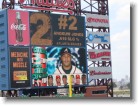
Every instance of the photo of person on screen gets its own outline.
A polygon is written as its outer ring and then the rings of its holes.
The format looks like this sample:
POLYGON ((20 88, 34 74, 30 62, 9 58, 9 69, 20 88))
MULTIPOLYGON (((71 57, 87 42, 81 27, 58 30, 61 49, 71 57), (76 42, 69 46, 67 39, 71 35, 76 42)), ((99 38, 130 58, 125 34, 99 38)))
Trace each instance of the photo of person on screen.
POLYGON ((71 63, 72 57, 71 52, 69 48, 62 48, 60 52, 61 57, 60 55, 60 57, 62 65, 63 66, 58 67, 54 73, 55 74, 82 74, 82 71, 78 68, 76 66, 72 65, 72 61, 71 63))
POLYGON ((86 79, 87 81, 86 76, 84 73, 82 76, 82 84, 86 84, 86 79))
POLYGON ((65 75, 63 75, 62 79, 64 86, 68 85, 67 80, 67 76, 65 75))
POLYGON ((75 84, 78 85, 80 84, 80 75, 76 75, 76 79, 75 84))
POLYGON ((48 77, 48 86, 53 86, 53 77, 54 76, 50 75, 48 77))
POLYGON ((56 84, 57 86, 61 86, 61 79, 60 75, 57 75, 56 78, 56 84))

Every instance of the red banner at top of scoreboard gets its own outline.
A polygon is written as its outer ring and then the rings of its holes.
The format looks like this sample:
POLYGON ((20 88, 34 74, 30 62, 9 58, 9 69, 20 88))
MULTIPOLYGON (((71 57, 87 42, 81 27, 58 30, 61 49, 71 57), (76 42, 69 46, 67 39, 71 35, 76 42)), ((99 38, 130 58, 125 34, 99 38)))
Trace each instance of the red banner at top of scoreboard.
POLYGON ((29 3, 25 1, 27 0, 19 0, 20 5, 21 3, 21 8, 29 9, 38 10, 52 11, 57 12, 62 12, 66 13, 73 14, 73 9, 74 11, 75 5, 74 0, 30 0, 30 4, 32 5, 28 5, 25 3, 29 3))

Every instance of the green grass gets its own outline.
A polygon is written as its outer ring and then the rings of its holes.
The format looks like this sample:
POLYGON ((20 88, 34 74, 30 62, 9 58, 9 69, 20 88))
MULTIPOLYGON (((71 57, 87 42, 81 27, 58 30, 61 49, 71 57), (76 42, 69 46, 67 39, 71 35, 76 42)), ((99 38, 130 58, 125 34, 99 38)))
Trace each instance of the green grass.
POLYGON ((130 90, 114 90, 113 93, 118 95, 121 94, 130 94, 130 90))

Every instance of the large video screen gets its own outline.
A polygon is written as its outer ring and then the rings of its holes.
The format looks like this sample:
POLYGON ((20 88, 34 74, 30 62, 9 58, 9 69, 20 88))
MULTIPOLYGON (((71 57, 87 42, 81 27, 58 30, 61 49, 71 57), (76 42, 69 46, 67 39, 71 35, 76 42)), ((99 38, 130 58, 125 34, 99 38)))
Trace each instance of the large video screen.
POLYGON ((32 85, 33 87, 56 86, 64 86, 68 85, 69 80, 69 76, 72 75, 73 79, 71 80, 73 81, 72 84, 75 85, 82 85, 86 84, 87 77, 86 74, 86 61, 82 61, 85 60, 86 60, 86 56, 85 49, 83 48, 75 48, 57 47, 42 47, 34 46, 36 47, 32 47, 32 85))
POLYGON ((12 88, 17 87, 25 87, 29 85, 32 80, 32 87, 36 87, 59 86, 67 86, 69 83, 69 76, 72 75, 73 79, 73 85, 82 85, 86 84, 87 76, 86 77, 87 70, 86 59, 87 55, 86 50, 86 45, 85 17, 79 16, 68 15, 58 14, 52 14, 40 12, 28 12, 13 10, 8 10, 8 16, 10 17, 14 17, 13 19, 9 18, 8 21, 8 27, 9 33, 8 38, 9 44, 12 48, 9 50, 12 52, 27 52, 26 48, 21 48, 27 46, 31 49, 29 50, 28 51, 28 55, 32 53, 32 57, 25 57, 21 58, 20 62, 20 58, 16 58, 10 57, 10 62, 11 66, 10 69, 11 74, 12 88), (22 63, 26 60, 28 65, 26 68, 22 67, 19 67, 20 69, 13 67, 12 66, 12 65, 14 61, 18 61, 18 63, 22 63), (17 86, 14 85, 18 82, 17 86), (31 66, 30 68, 29 64, 30 62, 31 66), (32 73, 32 75, 29 74, 32 73))

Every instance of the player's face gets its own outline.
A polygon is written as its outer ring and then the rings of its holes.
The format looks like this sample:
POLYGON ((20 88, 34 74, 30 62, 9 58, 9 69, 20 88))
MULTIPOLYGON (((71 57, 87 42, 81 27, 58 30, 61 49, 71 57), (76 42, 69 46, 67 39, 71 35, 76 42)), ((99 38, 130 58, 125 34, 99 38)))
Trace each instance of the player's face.
POLYGON ((86 84, 86 76, 83 76, 82 79, 82 83, 85 84, 86 84))
POLYGON ((61 58, 63 66, 66 66, 67 67, 71 65, 71 55, 67 54, 64 54, 61 58))
POLYGON ((67 78, 63 78, 63 83, 66 84, 67 84, 67 78))
POLYGON ((76 84, 80 84, 80 79, 76 79, 76 84))
POLYGON ((53 85, 53 80, 54 79, 50 78, 48 80, 48 85, 51 86, 53 85))
POLYGON ((60 78, 57 78, 56 81, 58 83, 60 83, 60 78))

